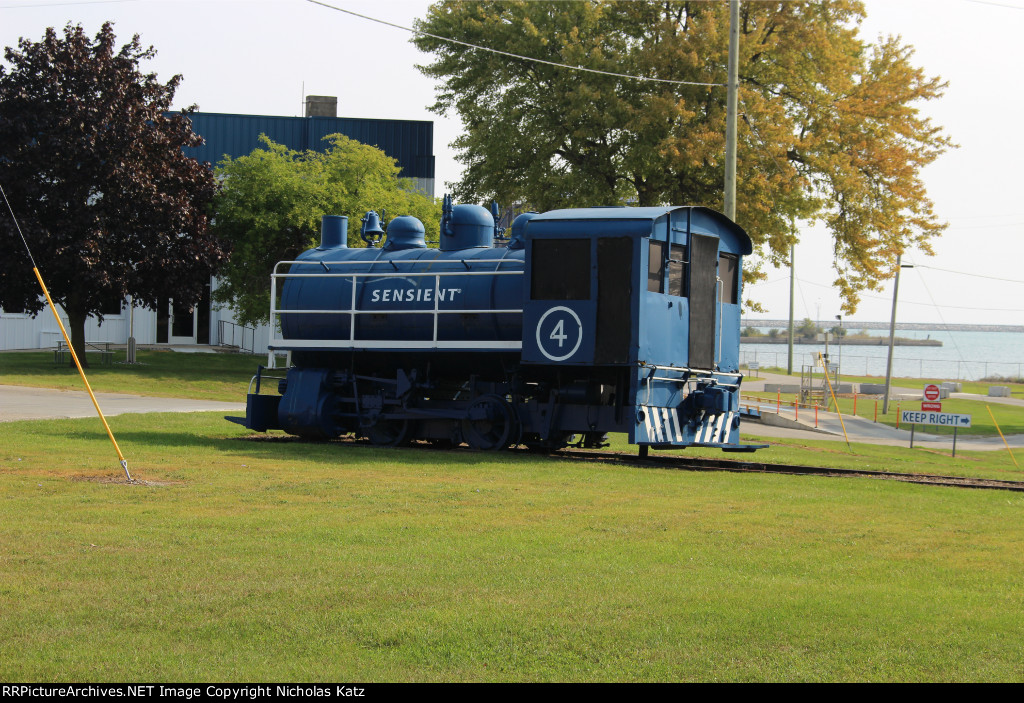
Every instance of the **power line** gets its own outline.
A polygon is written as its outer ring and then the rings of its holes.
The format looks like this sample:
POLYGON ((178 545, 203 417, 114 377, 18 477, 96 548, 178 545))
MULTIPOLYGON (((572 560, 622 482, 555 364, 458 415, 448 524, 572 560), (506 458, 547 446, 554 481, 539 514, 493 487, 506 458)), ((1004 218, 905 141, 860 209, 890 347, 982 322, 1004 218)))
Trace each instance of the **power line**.
MULTIPOLYGON (((924 276, 918 272, 918 276, 927 293, 933 304, 935 310, 943 324, 947 324, 942 313, 942 309, 936 304, 924 276)), ((950 338, 953 343, 954 347, 961 362, 965 362, 964 356, 962 353, 956 340, 956 335, 950 333, 950 338)), ((969 366, 967 372, 969 375, 969 366)), ((950 308, 954 306, 946 306, 950 308)))
POLYGON ((928 269, 961 275, 999 281, 1024 284, 1024 280, 1004 278, 986 275, 948 269, 921 264, 914 264, 915 267, 928 269))
POLYGON ((1024 10, 1024 6, 1013 5, 994 1, 992 0, 966 0, 967 2, 1005 8, 1020 10, 1024 10))
POLYGON ((6 204, 12 220, 19 235, 34 269, 38 268, 28 243, 21 228, 10 202, 1 184, 0 186, 0 196, 2 196, 6 204))
POLYGON ((101 409, 70 338, 36 264, 30 248, 21 228, 12 206, 2 186, 0 186, 0 194, 5 202, 15 226, 22 240, 33 266, 33 272, 47 301, 72 357, 99 417, 118 456, 122 468, 129 482, 133 481, 127 466, 127 462, 101 409))
POLYGON ((138 0, 84 0, 81 2, 64 2, 42 3, 37 3, 17 5, 1 5, 0 9, 31 9, 47 7, 80 6, 98 4, 108 4, 130 2, 135 2, 138 0))
POLYGON ((348 10, 317 0, 306 0, 307 2, 363 19, 419 35, 458 45, 489 52, 504 56, 557 67, 609 76, 645 81, 682 85, 714 87, 726 87, 725 83, 720 83, 685 81, 641 76, 607 71, 560 63, 516 54, 445 37, 425 32, 368 16, 348 10))
POLYGON ((954 232, 961 230, 988 229, 1003 229, 1013 227, 1019 227, 1024 226, 1024 222, 1009 222, 1011 223, 991 224, 967 225, 968 226, 959 225, 952 228, 954 232))
POLYGON ((757 129, 756 128, 745 113, 742 113, 741 116, 743 120, 751 130, 760 143, 763 150, 771 157, 780 176, 785 176, 784 170, 777 158, 768 148, 757 129))

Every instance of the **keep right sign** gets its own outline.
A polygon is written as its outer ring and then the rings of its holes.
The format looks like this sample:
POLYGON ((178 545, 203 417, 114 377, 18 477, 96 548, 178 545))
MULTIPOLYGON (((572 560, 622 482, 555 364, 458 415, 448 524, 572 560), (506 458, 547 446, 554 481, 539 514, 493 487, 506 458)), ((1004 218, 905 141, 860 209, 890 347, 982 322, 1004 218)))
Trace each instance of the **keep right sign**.
POLYGON ((963 414, 902 410, 900 420, 901 424, 916 424, 937 425, 958 428, 967 428, 971 427, 971 415, 963 414))

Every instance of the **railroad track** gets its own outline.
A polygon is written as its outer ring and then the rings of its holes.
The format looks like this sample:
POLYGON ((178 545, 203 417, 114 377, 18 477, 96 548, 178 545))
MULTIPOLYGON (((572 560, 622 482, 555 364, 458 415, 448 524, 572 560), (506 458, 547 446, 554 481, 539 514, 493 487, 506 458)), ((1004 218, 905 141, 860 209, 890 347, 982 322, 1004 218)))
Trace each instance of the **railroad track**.
MULTIPOLYGON (((611 463, 620 465, 690 471, 806 475, 830 477, 863 478, 962 488, 1001 490, 1024 492, 1024 481, 1016 481, 969 477, 848 469, 799 465, 778 464, 750 461, 659 455, 640 457, 633 453, 575 449, 570 448, 551 452, 545 455, 564 460, 611 463)), ((246 439, 261 441, 304 442, 312 441, 295 437, 273 436, 259 436, 246 439)), ((330 441, 337 443, 371 447, 376 446, 365 440, 347 436, 330 441)), ((517 448, 508 451, 515 455, 543 456, 535 451, 525 448, 517 448)), ((423 446, 422 451, 455 452, 466 452, 475 451, 465 447, 446 449, 427 449, 423 446)))
POLYGON ((1015 481, 968 477, 892 472, 781 464, 770 464, 764 462, 655 455, 640 457, 629 453, 580 450, 562 450, 552 456, 581 461, 597 461, 633 466, 662 468, 687 471, 714 471, 744 473, 760 473, 879 479, 938 486, 1016 491, 1024 493, 1024 481, 1015 481))

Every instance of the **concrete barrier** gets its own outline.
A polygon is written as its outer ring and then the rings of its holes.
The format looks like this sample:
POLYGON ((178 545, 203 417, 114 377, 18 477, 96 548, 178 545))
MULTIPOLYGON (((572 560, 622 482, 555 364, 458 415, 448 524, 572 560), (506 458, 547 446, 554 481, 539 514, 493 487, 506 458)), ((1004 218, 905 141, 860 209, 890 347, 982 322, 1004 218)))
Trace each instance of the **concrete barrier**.
POLYGON ((958 382, 944 382, 939 384, 940 390, 943 389, 947 390, 950 393, 958 393, 962 392, 962 383, 958 382))
POLYGON ((988 392, 988 397, 1011 397, 1011 389, 1006 386, 990 386, 988 392))
POLYGON ((800 392, 800 384, 790 384, 766 383, 764 390, 765 392, 772 393, 794 394, 800 392))
POLYGON ((885 384, 880 384, 860 383, 860 393, 866 395, 885 395, 885 384))
MULTIPOLYGON (((743 420, 743 424, 754 422, 769 426, 810 431, 830 435, 831 433, 819 428, 816 428, 812 425, 804 424, 793 419, 770 412, 762 410, 758 418, 747 418, 743 420)), ((813 413, 813 410, 807 412, 813 413)))

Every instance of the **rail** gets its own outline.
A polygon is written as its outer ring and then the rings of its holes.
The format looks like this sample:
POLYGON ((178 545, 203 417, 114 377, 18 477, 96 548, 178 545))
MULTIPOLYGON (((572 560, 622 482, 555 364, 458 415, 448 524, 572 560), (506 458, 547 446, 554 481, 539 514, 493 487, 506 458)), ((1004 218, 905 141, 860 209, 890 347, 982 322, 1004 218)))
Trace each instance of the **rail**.
MULTIPOLYGON (((442 279, 452 277, 497 276, 523 276, 523 270, 472 270, 472 264, 501 264, 517 260, 501 259, 450 259, 441 263, 461 263, 466 269, 461 271, 429 272, 401 271, 397 268, 404 261, 343 261, 335 262, 285 261, 277 263, 271 277, 271 306, 270 315, 272 335, 269 348, 364 349, 383 349, 400 347, 404 349, 448 349, 521 350, 522 340, 438 340, 439 320, 444 315, 487 314, 522 314, 523 308, 508 308, 442 309, 439 304, 444 301, 443 292, 451 289, 441 287, 442 279), (349 308, 317 309, 278 309, 277 280, 289 278, 333 278, 348 279, 352 287, 349 308), (416 302, 433 302, 433 309, 362 309, 358 307, 360 290, 359 279, 433 279, 433 287, 419 287, 416 302), (356 338, 356 321, 359 315, 424 315, 432 317, 432 335, 430 340, 384 340, 356 338), (322 339, 284 339, 278 336, 281 328, 281 316, 290 314, 317 315, 349 315, 348 338, 322 339), (391 264, 396 270, 367 273, 334 272, 331 267, 351 265, 364 266, 374 264, 391 264), (295 264, 309 266, 318 264, 325 270, 312 273, 280 273, 277 267, 295 264)), ((409 263, 422 263, 411 259, 409 263)))
POLYGON ((255 336, 257 331, 255 328, 242 325, 225 320, 219 320, 218 325, 218 341, 221 346, 234 347, 241 353, 255 354, 255 336))

